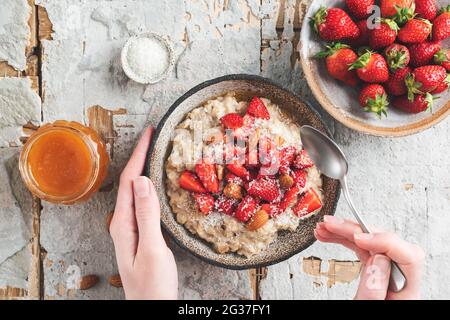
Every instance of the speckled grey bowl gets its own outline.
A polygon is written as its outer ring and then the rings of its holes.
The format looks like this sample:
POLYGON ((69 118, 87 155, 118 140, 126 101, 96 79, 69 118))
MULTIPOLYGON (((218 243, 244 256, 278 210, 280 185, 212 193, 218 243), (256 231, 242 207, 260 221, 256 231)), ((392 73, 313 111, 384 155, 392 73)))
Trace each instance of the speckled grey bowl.
POLYGON ((161 218, 162 226, 177 244, 201 259, 212 264, 231 269, 245 269, 265 266, 280 262, 309 247, 315 240, 313 232, 316 223, 326 214, 330 215, 334 214, 339 195, 339 182, 323 177, 323 186, 325 197, 323 208, 318 214, 303 220, 295 232, 280 232, 276 241, 270 245, 268 249, 261 254, 248 258, 233 253, 223 254, 216 253, 208 243, 192 234, 177 222, 169 204, 169 200, 165 190, 166 186, 165 164, 172 148, 171 135, 178 124, 184 119, 186 114, 206 101, 222 95, 231 91, 235 92, 240 99, 248 100, 255 95, 266 97, 280 106, 285 113, 294 119, 301 125, 308 124, 324 132, 328 132, 318 113, 302 102, 298 97, 269 80, 258 76, 250 75, 230 75, 210 80, 198 85, 186 93, 173 104, 160 123, 153 136, 146 164, 145 172, 153 181, 157 190, 161 204, 161 218))

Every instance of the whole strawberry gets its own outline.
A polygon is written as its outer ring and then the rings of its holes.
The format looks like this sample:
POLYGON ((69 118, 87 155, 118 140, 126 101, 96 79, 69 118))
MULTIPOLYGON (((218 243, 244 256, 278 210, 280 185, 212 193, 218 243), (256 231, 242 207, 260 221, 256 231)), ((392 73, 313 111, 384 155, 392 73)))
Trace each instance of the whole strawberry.
POLYGON ((319 34, 320 38, 326 41, 339 41, 345 39, 354 38, 358 37, 360 32, 357 26, 345 11, 339 8, 331 8, 321 7, 311 18, 310 23, 311 27, 319 34))
POLYGON ((407 88, 405 83, 405 79, 412 71, 411 67, 406 66, 406 67, 402 69, 398 69, 394 72, 390 74, 388 81, 385 83, 385 87, 388 94, 395 96, 399 96, 403 95, 407 93, 407 88))
POLYGON ((409 49, 411 57, 411 66, 416 67, 424 66, 430 63, 434 56, 440 49, 440 41, 427 41, 417 44, 413 44, 409 46, 409 49))
POLYGON ((388 97, 383 86, 378 84, 366 84, 361 91, 359 99, 360 104, 366 112, 372 112, 376 114, 381 118, 383 114, 387 116, 388 97))
POLYGON ((370 31, 369 40, 369 44, 372 49, 376 50, 381 49, 390 45, 395 42, 399 28, 395 21, 389 19, 381 18, 378 26, 370 31))
POLYGON ((450 49, 440 49, 434 56, 434 62, 439 65, 443 66, 446 70, 450 72, 450 49))
POLYGON ((422 94, 434 91, 447 77, 446 69, 443 66, 429 65, 427 66, 423 66, 415 69, 412 74, 408 75, 405 80, 406 85, 408 90, 408 98, 412 101, 414 94, 422 94))
POLYGON ((381 0, 380 2, 381 16, 384 17, 393 17, 397 14, 399 10, 406 8, 406 9, 410 8, 413 4, 413 0, 381 0))
POLYGON ((432 36, 434 41, 438 41, 443 40, 450 36, 450 5, 446 6, 448 7, 443 7, 439 12, 437 17, 434 19, 433 24, 433 31, 432 36))
POLYGON ((356 86, 359 81, 355 70, 348 70, 348 66, 352 63, 356 61, 358 58, 357 54, 347 45, 336 43, 329 46, 327 46, 327 50, 318 53, 315 57, 320 58, 326 58, 326 66, 329 73, 332 77, 342 81, 347 84, 351 86, 356 86))
POLYGON ((434 97, 429 93, 425 95, 415 95, 411 102, 406 95, 401 96, 396 98, 392 101, 392 105, 396 108, 409 113, 418 113, 422 112, 426 110, 430 110, 431 112, 434 97))
POLYGON ((346 0, 346 3, 349 11, 355 18, 360 19, 364 19, 369 17, 371 13, 370 13, 369 9, 375 4, 375 0, 346 0))
POLYGON ((387 81, 389 77, 389 73, 387 64, 385 59, 380 54, 367 51, 362 55, 352 64, 350 66, 349 70, 356 69, 357 74, 360 79, 366 82, 371 83, 382 83, 387 81))
POLYGON ((399 40, 404 43, 420 43, 426 41, 431 32, 432 28, 432 24, 427 20, 415 18, 408 21, 399 31, 398 36, 399 40))
POLYGON ((415 13, 420 17, 428 20, 431 21, 436 17, 437 9, 435 0, 416 0, 414 1, 415 5, 415 13))
POLYGON ((397 70, 397 69, 401 69, 407 66, 410 62, 410 53, 407 47, 399 44, 394 43, 387 47, 384 51, 384 55, 386 59, 389 69, 393 72, 397 70))
POLYGON ((368 27, 367 20, 361 20, 357 22, 356 23, 356 24, 359 30, 359 34, 356 38, 348 39, 347 41, 350 46, 354 48, 358 47, 367 46, 369 45, 369 31, 370 31, 368 27))

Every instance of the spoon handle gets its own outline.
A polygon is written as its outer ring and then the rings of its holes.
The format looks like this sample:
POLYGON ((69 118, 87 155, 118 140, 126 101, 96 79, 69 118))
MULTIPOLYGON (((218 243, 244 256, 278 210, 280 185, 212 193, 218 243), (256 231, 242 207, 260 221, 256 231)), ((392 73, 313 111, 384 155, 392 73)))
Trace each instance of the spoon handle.
MULTIPOLYGON (((391 272, 390 276, 389 289, 394 292, 398 292, 402 290, 406 285, 406 278, 396 262, 392 261, 391 264, 391 272)), ((372 233, 367 224, 357 210, 350 196, 347 183, 345 175, 340 181, 344 196, 347 201, 354 216, 362 228, 363 232, 368 233, 372 233)))

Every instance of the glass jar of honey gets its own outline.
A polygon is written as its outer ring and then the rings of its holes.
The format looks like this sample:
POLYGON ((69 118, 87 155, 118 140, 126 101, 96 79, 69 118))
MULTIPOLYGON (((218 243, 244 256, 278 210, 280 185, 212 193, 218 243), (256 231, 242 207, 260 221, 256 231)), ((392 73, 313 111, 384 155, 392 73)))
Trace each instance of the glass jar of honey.
POLYGON ((59 120, 41 127, 29 137, 21 153, 19 167, 22 177, 27 187, 35 196, 53 203, 64 204, 71 204, 84 201, 97 191, 106 176, 109 159, 105 145, 95 131, 78 123, 59 120))

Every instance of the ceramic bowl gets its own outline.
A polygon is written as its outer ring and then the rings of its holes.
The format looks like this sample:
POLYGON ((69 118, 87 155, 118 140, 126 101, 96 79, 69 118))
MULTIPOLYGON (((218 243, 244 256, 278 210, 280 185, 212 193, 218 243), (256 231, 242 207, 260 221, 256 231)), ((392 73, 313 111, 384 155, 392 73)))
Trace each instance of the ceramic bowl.
MULTIPOLYGON (((450 114, 450 91, 439 94, 440 99, 435 101, 432 112, 424 112, 417 114, 408 114, 391 107, 388 113, 388 118, 384 117, 380 120, 375 114, 365 112, 360 106, 358 100, 359 93, 357 89, 351 88, 342 84, 328 75, 324 62, 310 57, 323 49, 324 45, 309 25, 309 19, 321 6, 332 7, 344 7, 345 0, 314 0, 306 12, 302 27, 300 43, 300 55, 303 70, 308 83, 314 95, 324 109, 337 120, 349 128, 365 133, 380 136, 404 136, 419 132, 436 124, 450 114)), ((442 43, 442 47, 450 47, 450 38, 442 43)), ((448 0, 438 0, 437 3, 441 6, 448 4, 448 0)))
POLYGON ((178 245, 205 261, 212 264, 232 269, 245 269, 269 265, 282 261, 307 248, 315 241, 313 231, 316 224, 326 214, 330 215, 334 214, 339 195, 339 182, 323 177, 323 187, 325 198, 322 210, 317 214, 302 221, 295 232, 280 232, 276 241, 270 245, 268 249, 261 254, 248 258, 232 253, 222 254, 216 253, 208 243, 192 234, 182 225, 177 222, 170 206, 166 190, 165 163, 172 149, 171 136, 178 124, 183 121, 187 113, 207 101, 232 91, 236 93, 239 99, 249 100, 255 95, 266 97, 281 107, 283 111, 300 125, 308 124, 328 134, 327 130, 319 115, 298 97, 272 82, 262 77, 249 75, 230 75, 211 80, 198 85, 186 93, 173 104, 163 118, 153 136, 146 164, 145 172, 154 182, 161 204, 161 218, 162 226, 178 245))

